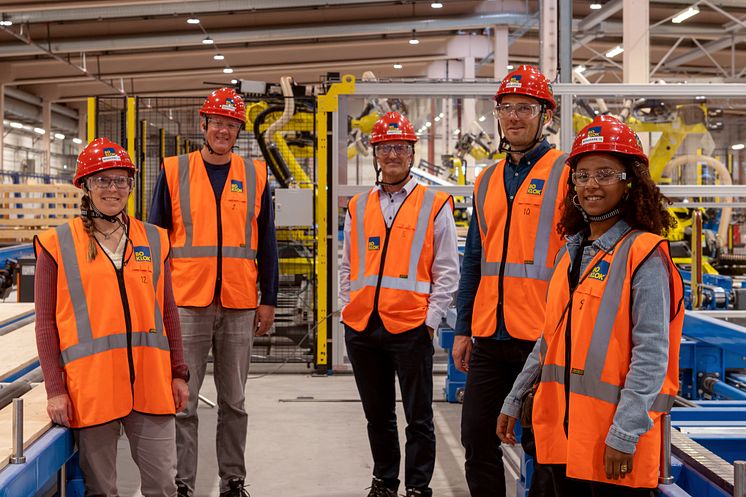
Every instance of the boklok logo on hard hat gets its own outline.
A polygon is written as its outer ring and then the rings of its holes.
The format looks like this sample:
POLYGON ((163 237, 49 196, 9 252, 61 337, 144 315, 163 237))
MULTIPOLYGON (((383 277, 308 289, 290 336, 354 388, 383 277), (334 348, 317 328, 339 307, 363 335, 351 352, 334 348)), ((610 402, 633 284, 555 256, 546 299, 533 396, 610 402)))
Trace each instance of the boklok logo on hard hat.
POLYGON ((533 195, 541 195, 543 191, 544 183, 545 185, 545 180, 541 179, 531 179, 529 185, 527 189, 527 193, 533 195))
POLYGON ((589 278, 594 279, 600 281, 604 281, 608 273, 609 269, 609 262, 602 260, 592 269, 588 276, 589 278))
POLYGON ((512 75, 508 83, 506 84, 506 88, 519 88, 523 87, 521 82, 522 76, 520 75, 512 75))
POLYGON ((588 129, 586 138, 583 139, 581 143, 583 145, 593 143, 603 142, 604 138, 601 134, 601 126, 597 126, 588 129))
POLYGON ((134 251, 135 261, 142 262, 151 262, 151 257, 150 248, 147 246, 135 246, 134 251))
POLYGON ((101 160, 103 162, 105 162, 119 159, 119 156, 114 148, 108 147, 110 148, 104 148, 103 152, 103 156, 101 160))
POLYGON ((399 123, 394 122, 390 123, 389 123, 386 135, 398 135, 402 134, 401 128, 400 130, 399 127, 399 123))
POLYGON ((235 104, 233 99, 231 98, 226 98, 225 104, 221 105, 221 109, 231 111, 235 111, 235 104))

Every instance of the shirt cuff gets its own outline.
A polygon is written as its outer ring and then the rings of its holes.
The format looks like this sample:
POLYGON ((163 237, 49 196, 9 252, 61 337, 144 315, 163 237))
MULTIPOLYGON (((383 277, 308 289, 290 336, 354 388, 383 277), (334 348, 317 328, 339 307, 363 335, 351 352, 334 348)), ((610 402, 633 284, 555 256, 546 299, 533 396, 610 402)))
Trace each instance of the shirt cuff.
POLYGON ((190 373, 187 365, 183 364, 172 369, 172 379, 181 379, 188 383, 190 377, 190 373))
POLYGON ((426 319, 425 324, 429 327, 435 331, 437 331, 443 318, 434 313, 428 313, 426 319))
POLYGON ((266 297, 262 295, 260 301, 260 305, 267 305, 275 307, 277 307, 277 297, 276 295, 272 297, 268 296, 265 298, 266 297))
POLYGON ((619 451, 629 454, 634 454, 636 449, 636 445, 640 437, 625 432, 614 425, 613 424, 610 428, 606 438, 606 445, 619 451))
POLYGON ((506 397, 500 412, 509 416, 517 419, 519 415, 521 406, 521 400, 513 397, 506 397))

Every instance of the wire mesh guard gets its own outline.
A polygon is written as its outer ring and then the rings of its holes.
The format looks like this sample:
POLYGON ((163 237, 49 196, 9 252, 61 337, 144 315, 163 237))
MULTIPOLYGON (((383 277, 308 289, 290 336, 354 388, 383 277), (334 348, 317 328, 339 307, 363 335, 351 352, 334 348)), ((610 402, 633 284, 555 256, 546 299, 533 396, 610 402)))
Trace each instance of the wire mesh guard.
MULTIPOLYGON (((317 233, 314 226, 284 226, 277 229, 280 280, 275 322, 268 337, 255 337, 252 362, 282 363, 291 362, 311 364, 314 359, 316 311, 316 276, 317 233)), ((305 102, 296 99, 289 113, 286 109, 286 103, 282 98, 274 100, 266 99, 247 99, 247 122, 245 131, 240 134, 234 151, 246 160, 263 159, 268 165, 268 186, 274 194, 274 189, 290 187, 314 189, 316 184, 315 107, 312 100, 305 102)), ((134 159, 138 168, 136 195, 136 217, 147 220, 153 191, 165 157, 187 153, 201 148, 203 141, 198 112, 205 98, 201 96, 189 97, 137 97, 136 102, 136 151, 134 159)), ((106 136, 124 145, 127 141, 126 130, 126 98, 97 99, 97 135, 106 136)))

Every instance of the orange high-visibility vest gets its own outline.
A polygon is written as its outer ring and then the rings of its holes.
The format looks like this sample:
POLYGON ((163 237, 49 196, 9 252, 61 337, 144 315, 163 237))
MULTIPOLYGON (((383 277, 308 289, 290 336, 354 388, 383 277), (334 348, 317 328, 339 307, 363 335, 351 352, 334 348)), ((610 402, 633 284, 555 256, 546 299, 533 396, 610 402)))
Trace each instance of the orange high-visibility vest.
POLYGON ((97 425, 127 416, 132 411, 150 414, 175 414, 173 395, 169 345, 163 322, 164 285, 163 270, 169 251, 169 244, 166 232, 158 227, 129 218, 129 237, 132 243, 125 246, 123 270, 117 270, 102 249, 91 263, 87 261, 88 236, 79 217, 65 224, 41 233, 34 240, 35 251, 44 250, 55 260, 58 269, 57 283, 56 322, 67 389, 73 408, 71 426, 77 428, 97 425))
POLYGON ((258 233, 257 220, 267 179, 266 163, 259 161, 244 161, 239 155, 231 154, 230 170, 220 200, 219 218, 213 190, 200 152, 196 151, 189 154, 166 158, 163 163, 171 199, 173 223, 169 235, 172 247, 171 262, 175 301, 178 306, 206 307, 213 302, 217 277, 217 259, 220 250, 222 258, 220 301, 223 308, 252 309, 257 307, 258 299, 256 254, 258 245, 258 233), (218 221, 222 227, 222 240, 219 247, 218 234, 218 221))
POLYGON ((484 170, 475 182, 474 211, 479 226, 482 246, 481 278, 473 306, 472 325, 472 337, 489 337, 495 333, 497 326, 497 313, 502 309, 506 330, 514 338, 536 341, 541 333, 546 293, 556 254, 564 243, 556 228, 565 195, 569 168, 565 166, 566 154, 551 148, 532 168, 513 200, 508 199, 505 190, 504 176, 505 160, 484 170))
POLYGON ((639 488, 654 488, 658 482, 661 444, 661 415, 670 410, 678 390, 679 347, 684 319, 683 300, 683 286, 680 275, 670 258, 668 244, 665 239, 647 232, 632 231, 619 241, 611 254, 599 253, 586 270, 587 276, 583 278, 572 297, 571 309, 565 310, 570 300, 568 277, 570 258, 566 252, 559 261, 549 286, 544 334, 543 365, 540 384, 535 399, 532 418, 539 463, 546 464, 567 464, 567 477, 639 488), (669 266, 670 281, 660 283, 670 287, 671 316, 668 333, 670 342, 666 377, 659 394, 648 413, 653 423, 653 427, 639 438, 633 460, 633 471, 623 479, 613 480, 606 479, 604 459, 605 440, 611 426, 630 365, 632 349, 632 278, 638 268, 659 247, 665 252, 669 266), (571 359, 568 428, 569 438, 564 435, 565 399, 565 337, 568 313, 571 320, 572 350, 571 359))
POLYGON ((425 322, 432 283, 432 265, 434 258, 434 219, 446 204, 453 209, 453 200, 447 193, 434 191, 422 185, 417 185, 402 203, 388 230, 381 210, 379 190, 373 189, 352 198, 348 206, 351 221, 350 244, 350 300, 342 312, 343 322, 357 331, 365 330, 373 310, 377 311, 386 330, 395 334, 414 329, 425 322))

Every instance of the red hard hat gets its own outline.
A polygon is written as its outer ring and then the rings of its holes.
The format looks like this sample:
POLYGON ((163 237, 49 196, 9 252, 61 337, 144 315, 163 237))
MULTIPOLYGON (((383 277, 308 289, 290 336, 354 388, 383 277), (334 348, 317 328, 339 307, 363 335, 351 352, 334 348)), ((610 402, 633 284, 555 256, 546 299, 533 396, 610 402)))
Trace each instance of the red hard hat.
POLYGON ((381 142, 403 140, 401 141, 417 142, 417 138, 413 126, 409 120, 398 112, 388 112, 376 121, 372 129, 370 143, 375 144, 381 142))
POLYGON ((529 96, 543 101, 548 109, 552 110, 556 109, 556 103, 553 94, 550 82, 537 68, 529 65, 522 65, 508 74, 502 81, 498 90, 494 98, 498 103, 502 97, 509 94, 517 94, 529 96))
POLYGON ((77 170, 72 183, 80 189, 85 178, 90 175, 104 170, 113 169, 126 169, 134 175, 137 170, 126 150, 119 145, 111 141, 107 138, 97 138, 88 144, 80 154, 77 159, 77 170))
POLYGON ((574 141, 568 160, 573 165, 582 154, 593 152, 606 152, 635 157, 647 166, 648 158, 643 150, 641 141, 637 135, 630 127, 611 116, 596 116, 594 120, 579 132, 574 141))
POLYGON ((225 87, 214 91, 208 96, 199 112, 200 116, 209 115, 219 115, 235 119, 245 123, 246 121, 246 113, 244 100, 234 89, 225 87))

